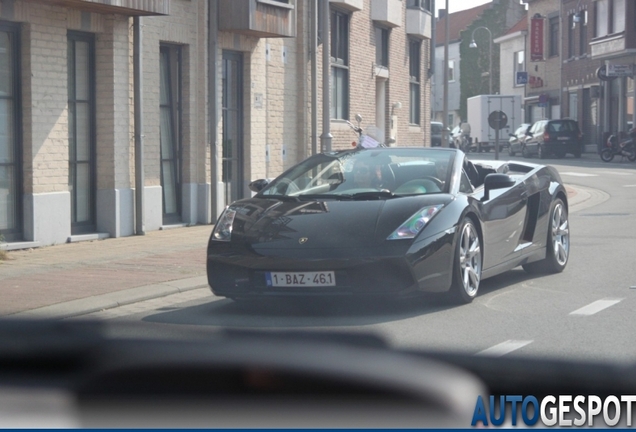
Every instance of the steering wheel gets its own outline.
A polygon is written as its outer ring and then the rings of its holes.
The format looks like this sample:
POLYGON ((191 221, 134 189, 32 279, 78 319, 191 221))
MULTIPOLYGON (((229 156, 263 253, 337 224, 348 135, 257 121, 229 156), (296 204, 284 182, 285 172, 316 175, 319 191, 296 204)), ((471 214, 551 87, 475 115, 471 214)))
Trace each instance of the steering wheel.
POLYGON ((444 186, 444 182, 441 180, 435 177, 431 176, 425 176, 421 179, 429 180, 436 184, 439 188, 441 190, 442 190, 444 186))

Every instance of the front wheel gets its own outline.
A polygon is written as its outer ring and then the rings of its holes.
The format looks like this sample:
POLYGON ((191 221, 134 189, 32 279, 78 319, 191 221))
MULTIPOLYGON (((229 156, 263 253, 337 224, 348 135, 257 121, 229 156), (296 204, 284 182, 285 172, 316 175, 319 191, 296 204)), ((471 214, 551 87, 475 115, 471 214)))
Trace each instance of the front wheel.
POLYGON ((463 303, 470 303, 476 296, 478 291, 481 278, 482 261, 481 244, 481 240, 475 225, 470 218, 464 218, 459 229, 459 235, 456 247, 451 290, 457 300, 463 303))
POLYGON ((602 150, 600 154, 601 160, 605 162, 609 162, 613 160, 614 156, 614 155, 613 151, 609 148, 606 148, 602 150))
POLYGON ((515 152, 512 147, 512 146, 511 144, 508 148, 508 153, 510 157, 514 157, 516 153, 515 152))
POLYGON ((548 226, 548 230, 546 250, 546 258, 539 261, 523 265, 523 268, 529 273, 558 273, 564 270, 568 261, 570 248, 569 237, 569 228, 568 213, 564 203, 561 199, 557 198, 552 204, 548 226))
POLYGON ((628 156, 628 160, 633 162, 636 161, 636 149, 632 149, 630 154, 628 156))

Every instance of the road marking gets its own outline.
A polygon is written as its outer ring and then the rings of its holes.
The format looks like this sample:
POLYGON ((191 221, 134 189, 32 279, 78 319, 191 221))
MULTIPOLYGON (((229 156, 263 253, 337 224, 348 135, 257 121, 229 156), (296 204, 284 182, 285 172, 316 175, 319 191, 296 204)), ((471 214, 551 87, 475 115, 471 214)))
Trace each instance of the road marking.
POLYGON ((566 175, 581 177, 595 177, 599 175, 595 174, 583 173, 575 172, 562 172, 559 174, 566 175))
POLYGON ((604 300, 599 300, 592 303, 588 305, 574 311, 569 314, 571 315, 582 315, 587 316, 595 314, 601 311, 622 301, 624 299, 602 299, 604 300))
POLYGON ((621 172, 607 171, 601 171, 598 173, 606 174, 622 176, 631 176, 634 174, 632 173, 621 172))
POLYGON ((477 355, 481 356, 496 357, 500 357, 523 347, 533 342, 532 340, 509 340, 486 349, 476 354, 477 355))

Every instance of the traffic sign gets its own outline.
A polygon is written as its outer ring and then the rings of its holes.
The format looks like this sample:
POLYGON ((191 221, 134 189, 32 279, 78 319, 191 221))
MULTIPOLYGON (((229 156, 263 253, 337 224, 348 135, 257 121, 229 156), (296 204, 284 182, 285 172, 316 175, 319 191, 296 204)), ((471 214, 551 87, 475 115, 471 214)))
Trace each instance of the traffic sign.
POLYGON ((529 79, 528 78, 528 72, 522 71, 518 71, 517 70, 515 79, 516 85, 523 85, 528 84, 529 79))
POLYGON ((495 130, 499 130, 507 126, 507 115, 502 111, 494 111, 489 114, 488 121, 490 127, 495 130))

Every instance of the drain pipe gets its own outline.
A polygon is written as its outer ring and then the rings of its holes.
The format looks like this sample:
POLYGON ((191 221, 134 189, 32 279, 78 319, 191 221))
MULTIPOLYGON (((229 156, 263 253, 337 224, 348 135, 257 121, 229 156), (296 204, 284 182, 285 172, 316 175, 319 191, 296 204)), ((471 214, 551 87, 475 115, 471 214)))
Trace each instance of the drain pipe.
POLYGON ((217 184, 218 171, 217 162, 218 109, 217 92, 217 79, 218 33, 218 1, 213 0, 209 2, 208 17, 209 30, 208 39, 208 90, 209 112, 209 133, 210 155, 210 167, 211 175, 210 179, 211 195, 211 222, 215 223, 221 211, 218 207, 220 203, 219 196, 219 188, 217 184))
POLYGON ((133 17, 133 46, 134 112, 134 123, 135 175, 135 231, 137 235, 145 235, 144 218, 144 169, 143 136, 143 99, 142 82, 141 78, 142 74, 142 25, 140 16, 133 17))
POLYGON ((322 68, 323 70, 323 86, 322 90, 323 96, 323 132, 321 138, 321 146, 323 152, 330 152, 332 148, 332 135, 330 131, 330 9, 329 0, 321 0, 323 9, 322 36, 323 62, 322 68))
POLYGON ((317 51, 318 45, 317 30, 318 0, 312 0, 311 5, 312 9, 311 14, 311 28, 310 45, 311 67, 311 154, 314 155, 317 153, 318 143, 318 130, 317 123, 318 119, 317 102, 317 51))

